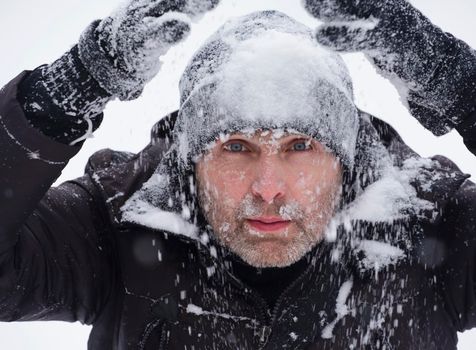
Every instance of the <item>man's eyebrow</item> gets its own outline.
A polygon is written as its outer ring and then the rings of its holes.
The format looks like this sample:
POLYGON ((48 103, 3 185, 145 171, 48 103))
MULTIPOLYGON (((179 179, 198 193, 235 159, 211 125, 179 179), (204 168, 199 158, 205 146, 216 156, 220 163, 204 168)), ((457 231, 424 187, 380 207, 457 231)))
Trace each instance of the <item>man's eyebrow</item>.
POLYGON ((303 134, 298 134, 292 133, 294 134, 290 134, 282 136, 282 139, 285 141, 304 140, 307 140, 312 141, 313 139, 311 136, 303 134))
POLYGON ((219 136, 216 140, 217 142, 221 142, 223 143, 227 142, 234 137, 239 137, 245 139, 249 138, 242 134, 232 133, 234 134, 230 134, 219 136))

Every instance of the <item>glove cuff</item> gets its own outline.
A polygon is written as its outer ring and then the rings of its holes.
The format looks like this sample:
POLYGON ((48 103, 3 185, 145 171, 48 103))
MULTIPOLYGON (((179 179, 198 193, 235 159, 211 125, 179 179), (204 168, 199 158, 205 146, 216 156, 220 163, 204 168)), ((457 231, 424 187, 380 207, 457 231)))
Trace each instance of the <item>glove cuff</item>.
POLYGON ((115 65, 112 58, 105 53, 99 42, 97 35, 97 28, 101 20, 96 20, 82 33, 78 44, 79 52, 79 56, 83 64, 89 72, 104 90, 123 101, 132 100, 138 98, 142 92, 145 83, 128 73, 122 70, 115 65))
POLYGON ((67 144, 79 138, 86 133, 92 125, 92 132, 100 125, 102 118, 102 112, 106 104, 111 100, 111 96, 99 86, 79 60, 77 45, 53 63, 49 65, 41 66, 26 76, 19 84, 17 97, 31 125, 41 131, 46 135, 60 142, 67 144), (87 123, 87 119, 91 122, 91 126, 87 123))

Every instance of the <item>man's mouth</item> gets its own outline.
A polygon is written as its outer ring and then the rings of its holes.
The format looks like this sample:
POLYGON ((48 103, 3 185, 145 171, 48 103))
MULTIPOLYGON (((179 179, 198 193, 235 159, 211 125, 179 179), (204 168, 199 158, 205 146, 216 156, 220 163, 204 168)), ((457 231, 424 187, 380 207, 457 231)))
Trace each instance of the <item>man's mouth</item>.
POLYGON ((255 217, 257 218, 247 219, 248 224, 254 229, 259 231, 268 232, 279 231, 284 229, 288 227, 291 221, 283 219, 279 217, 255 217))

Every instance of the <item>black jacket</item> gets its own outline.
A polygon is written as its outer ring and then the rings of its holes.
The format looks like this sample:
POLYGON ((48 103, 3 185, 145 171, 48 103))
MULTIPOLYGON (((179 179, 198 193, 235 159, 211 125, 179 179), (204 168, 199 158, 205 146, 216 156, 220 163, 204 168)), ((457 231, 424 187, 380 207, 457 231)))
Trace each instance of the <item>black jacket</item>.
MULTIPOLYGON (((16 96, 16 90, 22 74, 0 92, 0 138, 2 173, 0 180, 0 320, 7 321, 50 320, 79 321, 93 326, 89 342, 89 350, 133 349, 456 349, 457 332, 476 326, 475 256, 476 248, 476 187, 447 159, 438 157, 419 172, 412 183, 418 197, 435 205, 430 212, 409 213, 407 218, 390 223, 357 221, 340 228, 339 240, 319 245, 308 257, 308 267, 280 296, 273 310, 269 310, 263 298, 234 275, 223 249, 212 255, 206 244, 193 239, 121 220, 121 208, 152 174, 169 148, 175 113, 165 117, 153 127, 150 145, 137 154, 101 150, 93 155, 86 166, 85 175, 54 188, 49 188, 66 164, 80 149, 55 142, 28 125, 16 96), (369 263, 369 256, 355 242, 376 242, 378 248, 399 247, 405 257, 381 267, 369 263)), ((378 145, 390 154, 398 167, 404 169, 407 159, 419 159, 402 141, 392 128, 378 119, 363 115, 366 125, 362 129, 375 134, 378 145)))

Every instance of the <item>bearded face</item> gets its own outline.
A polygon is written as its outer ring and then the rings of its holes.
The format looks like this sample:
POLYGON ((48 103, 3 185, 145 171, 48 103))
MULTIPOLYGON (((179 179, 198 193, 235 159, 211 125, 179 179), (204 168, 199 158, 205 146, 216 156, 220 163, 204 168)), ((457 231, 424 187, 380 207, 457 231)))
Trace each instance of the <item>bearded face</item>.
POLYGON ((252 134, 236 133, 216 141, 196 163, 196 175, 198 183, 200 205, 208 222, 212 227, 218 241, 249 264, 256 267, 282 267, 290 265, 301 258, 322 240, 325 229, 333 215, 340 196, 342 180, 342 168, 337 158, 319 142, 306 135, 275 131, 258 131, 252 134))

